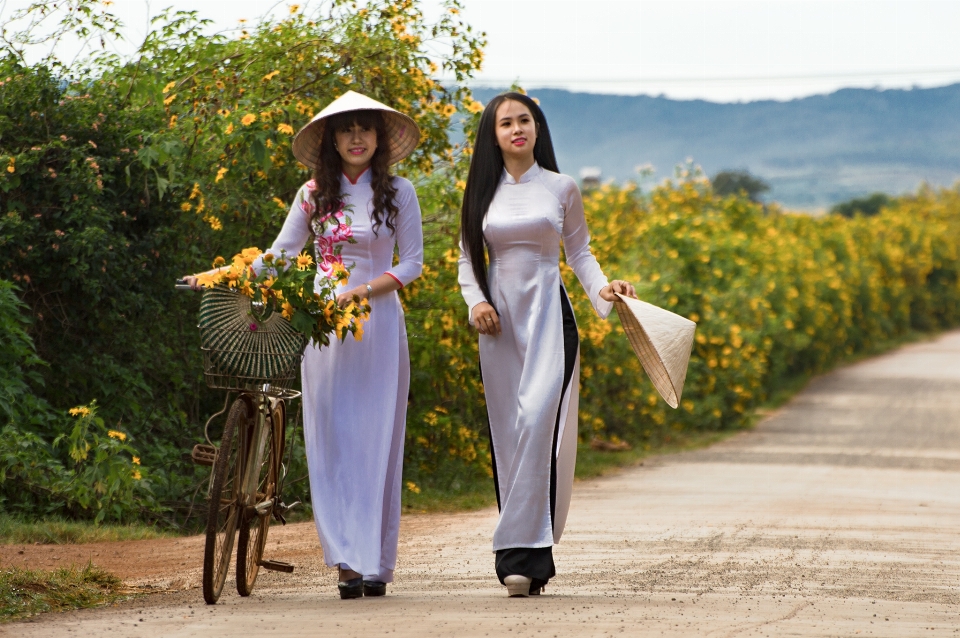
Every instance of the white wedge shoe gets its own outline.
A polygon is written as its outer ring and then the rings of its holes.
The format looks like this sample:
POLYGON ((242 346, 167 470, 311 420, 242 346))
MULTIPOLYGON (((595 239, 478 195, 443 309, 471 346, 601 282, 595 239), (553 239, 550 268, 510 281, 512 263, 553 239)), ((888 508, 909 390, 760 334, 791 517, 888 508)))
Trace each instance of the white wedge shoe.
POLYGON ((530 589, 532 582, 531 578, 519 575, 509 575, 503 581, 507 588, 508 594, 511 597, 528 597, 530 593, 530 589))

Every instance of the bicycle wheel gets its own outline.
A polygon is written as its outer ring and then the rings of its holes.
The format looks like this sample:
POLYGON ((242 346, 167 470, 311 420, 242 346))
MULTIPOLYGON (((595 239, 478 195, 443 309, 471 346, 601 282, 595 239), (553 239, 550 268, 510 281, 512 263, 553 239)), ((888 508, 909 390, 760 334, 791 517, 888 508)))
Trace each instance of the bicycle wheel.
POLYGON ((219 598, 228 572, 237 526, 241 511, 239 505, 240 479, 241 437, 237 434, 246 429, 255 413, 249 400, 243 395, 233 402, 229 411, 211 477, 210 499, 208 509, 202 583, 204 600, 209 604, 215 604, 219 598))
MULTIPOLYGON (((242 596, 248 596, 252 593, 262 559, 273 509, 271 505, 259 514, 251 508, 246 508, 246 512, 241 519, 237 552, 237 591, 242 596)), ((283 401, 278 400, 273 405, 265 425, 270 430, 265 438, 266 443, 261 457, 254 462, 254 466, 259 468, 256 496, 251 500, 253 504, 262 503, 268 500, 279 498, 278 487, 285 435, 285 409, 283 401)), ((255 432, 255 428, 251 427, 248 436, 249 441, 255 432)))

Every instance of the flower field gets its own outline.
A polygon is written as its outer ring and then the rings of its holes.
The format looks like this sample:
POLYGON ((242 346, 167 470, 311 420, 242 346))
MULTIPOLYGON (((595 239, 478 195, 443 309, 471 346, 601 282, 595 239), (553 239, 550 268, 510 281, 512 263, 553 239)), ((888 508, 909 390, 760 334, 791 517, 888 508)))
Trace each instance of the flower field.
MULTIPOLYGON (((735 197, 715 198, 707 180, 686 177, 642 195, 635 187, 606 186, 583 195, 593 249, 608 276, 636 282, 640 298, 697 321, 698 329, 680 409, 673 410, 658 397, 629 346, 614 312, 607 321, 597 318, 570 268, 562 267, 581 331, 581 365, 580 440, 599 437, 655 447, 683 432, 712 431, 740 427, 753 409, 790 378, 826 370, 840 360, 915 331, 935 330, 960 323, 960 263, 956 238, 960 236, 960 190, 926 191, 900 198, 879 216, 853 219, 792 214, 735 197)), ((452 233, 446 250, 437 249, 422 278, 406 291, 413 369, 412 408, 408 419, 407 474, 412 482, 430 484, 489 474, 490 463, 475 333, 467 329, 467 312, 456 283, 456 255, 452 233)))

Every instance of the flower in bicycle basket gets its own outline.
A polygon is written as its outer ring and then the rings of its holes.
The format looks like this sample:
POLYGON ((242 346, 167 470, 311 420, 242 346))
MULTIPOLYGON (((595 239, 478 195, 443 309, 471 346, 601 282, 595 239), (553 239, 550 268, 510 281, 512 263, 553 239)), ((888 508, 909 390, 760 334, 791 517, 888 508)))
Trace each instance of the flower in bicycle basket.
POLYGON ((274 259, 274 255, 273 254, 268 252, 263 255, 263 262, 267 264, 268 264, 272 263, 274 259))
POLYGON ((258 325, 255 323, 250 323, 249 326, 249 330, 252 332, 256 332, 258 328, 258 325))
POLYGON ((298 270, 304 271, 310 268, 313 264, 313 259, 308 253, 302 252, 297 256, 296 261, 298 270))
POLYGON ((211 288, 223 281, 223 273, 216 271, 215 272, 205 273, 201 273, 197 275, 197 283, 205 288, 211 288))
POLYGON ((249 281, 245 281, 240 285, 239 289, 242 294, 251 298, 254 296, 254 291, 252 286, 249 281))
POLYGON ((219 256, 214 259, 212 265, 215 269, 216 268, 220 267, 224 265, 225 265, 226 261, 222 256, 219 256))
POLYGON ((282 313, 283 317, 289 320, 293 317, 295 310, 294 306, 287 301, 284 301, 282 305, 282 313))
POLYGON ((256 258, 260 256, 261 252, 257 247, 251 247, 242 250, 238 255, 234 257, 234 262, 236 263, 238 257, 242 260, 245 265, 251 265, 256 258))

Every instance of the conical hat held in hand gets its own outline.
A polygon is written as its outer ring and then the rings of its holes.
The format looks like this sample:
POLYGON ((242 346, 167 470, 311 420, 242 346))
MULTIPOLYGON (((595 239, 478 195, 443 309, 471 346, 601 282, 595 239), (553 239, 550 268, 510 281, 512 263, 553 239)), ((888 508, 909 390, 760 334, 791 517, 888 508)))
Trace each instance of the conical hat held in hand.
POLYGON ((659 393, 671 407, 677 408, 681 397, 697 324, 679 315, 642 301, 617 294, 616 309, 622 325, 629 341, 648 376, 659 393))

